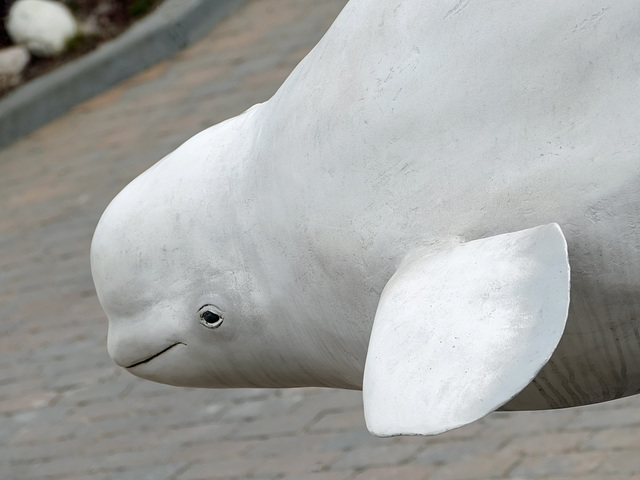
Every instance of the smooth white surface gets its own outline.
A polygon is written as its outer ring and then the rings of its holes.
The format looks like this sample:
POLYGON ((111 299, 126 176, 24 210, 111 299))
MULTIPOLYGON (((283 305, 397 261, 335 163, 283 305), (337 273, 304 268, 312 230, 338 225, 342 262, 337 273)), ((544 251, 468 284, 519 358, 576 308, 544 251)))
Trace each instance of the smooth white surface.
POLYGON ((14 43, 25 45, 33 55, 48 57, 56 55, 64 51, 67 41, 78 33, 78 28, 74 17, 66 5, 50 0, 18 0, 11 6, 6 22, 7 32, 14 43))
POLYGON ((380 436, 407 435, 433 435, 473 422, 501 406, 522 390, 548 361, 563 333, 569 306, 569 267, 565 240, 559 227, 555 224, 474 241, 435 253, 428 251, 402 265, 384 288, 375 318, 364 373, 363 396, 366 422, 370 432, 380 436))
POLYGON ((487 2, 401 0, 380 2, 353 0, 314 50, 304 59, 272 99, 235 118, 200 133, 134 181, 109 206, 96 229, 92 249, 92 269, 99 298, 109 318, 109 352, 117 363, 139 376, 170 384, 208 387, 311 386, 361 388, 370 332, 381 292, 404 259, 417 253, 556 222, 567 239, 571 272, 571 305, 565 332, 552 358, 529 385, 503 408, 527 409, 573 406, 611 399, 640 392, 640 143, 640 9, 636 0, 571 2, 498 0, 487 2), (205 328, 197 312, 212 304, 225 316, 218 329, 205 328))

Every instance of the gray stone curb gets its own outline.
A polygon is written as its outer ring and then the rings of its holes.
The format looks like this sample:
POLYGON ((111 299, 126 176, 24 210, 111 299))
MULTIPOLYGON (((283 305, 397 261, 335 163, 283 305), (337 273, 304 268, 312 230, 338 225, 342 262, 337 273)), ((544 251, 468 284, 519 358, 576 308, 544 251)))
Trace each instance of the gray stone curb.
POLYGON ((20 87, 0 101, 0 148, 31 132, 67 111, 75 105, 110 88, 122 80, 168 57, 203 36, 217 23, 239 6, 245 0, 166 0, 157 10, 115 39, 104 44, 94 51, 20 87))

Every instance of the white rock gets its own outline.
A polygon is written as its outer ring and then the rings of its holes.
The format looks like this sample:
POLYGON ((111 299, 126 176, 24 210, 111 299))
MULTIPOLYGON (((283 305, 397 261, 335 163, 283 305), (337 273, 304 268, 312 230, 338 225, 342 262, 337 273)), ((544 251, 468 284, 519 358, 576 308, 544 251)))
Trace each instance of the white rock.
POLYGON ((16 85, 20 82, 22 73, 24 69, 29 62, 31 57, 28 50, 23 46, 13 46, 11 47, 0 50, 0 91, 16 85))
POLYGON ((8 33, 14 43, 25 45, 33 55, 47 57, 57 55, 64 50, 68 40, 77 34, 78 30, 77 22, 68 8, 63 4, 49 0, 18 0, 10 9, 6 25, 8 33))

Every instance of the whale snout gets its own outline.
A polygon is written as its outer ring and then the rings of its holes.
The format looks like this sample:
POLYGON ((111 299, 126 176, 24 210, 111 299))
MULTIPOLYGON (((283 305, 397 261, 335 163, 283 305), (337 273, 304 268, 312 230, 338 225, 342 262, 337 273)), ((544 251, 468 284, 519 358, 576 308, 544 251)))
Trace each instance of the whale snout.
POLYGON ((127 364, 126 360, 122 363, 119 363, 116 359, 116 363, 125 368, 129 369, 137 367, 144 364, 148 363, 167 352, 173 348, 179 345, 186 345, 181 342, 177 342, 172 344, 167 347, 162 349, 156 353, 147 356, 143 356, 141 360, 134 361, 133 363, 127 364))
POLYGON ((109 318, 109 329, 107 341, 107 349, 110 356, 115 363, 137 377, 165 384, 186 387, 207 387, 210 383, 209 378, 208 363, 202 361, 201 352, 193 342, 193 338, 188 338, 176 328, 169 325, 149 325, 148 318, 159 318, 151 315, 144 318, 137 317, 128 319, 109 318))
POLYGON ((150 363, 176 347, 187 344, 168 335, 156 335, 136 325, 127 325, 129 326, 115 325, 110 321, 107 343, 107 349, 109 354, 112 359, 118 366, 129 369, 150 363))

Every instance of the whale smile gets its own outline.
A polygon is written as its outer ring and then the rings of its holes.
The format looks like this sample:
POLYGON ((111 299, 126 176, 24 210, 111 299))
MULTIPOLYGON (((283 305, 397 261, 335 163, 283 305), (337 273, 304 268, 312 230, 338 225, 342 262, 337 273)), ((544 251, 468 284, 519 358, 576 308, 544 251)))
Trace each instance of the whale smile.
POLYGON ((174 347, 178 345, 187 345, 181 342, 177 342, 173 344, 157 353, 154 354, 140 361, 134 363, 126 367, 125 368, 129 369, 149 362, 156 358, 165 353, 174 347))

